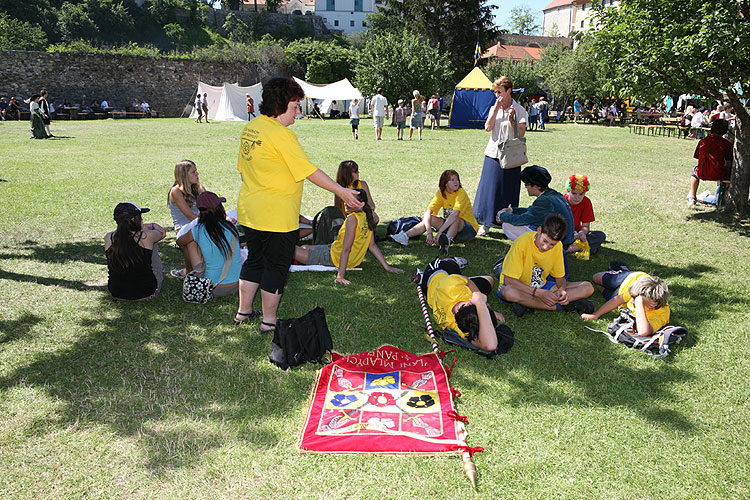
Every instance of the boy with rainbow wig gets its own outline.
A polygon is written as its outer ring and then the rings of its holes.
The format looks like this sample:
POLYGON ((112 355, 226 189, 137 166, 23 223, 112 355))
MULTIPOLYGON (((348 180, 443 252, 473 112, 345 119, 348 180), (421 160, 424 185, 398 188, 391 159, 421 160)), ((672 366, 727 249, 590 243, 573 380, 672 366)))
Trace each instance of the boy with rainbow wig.
POLYGON ((574 221, 575 241, 566 248, 566 252, 575 253, 577 257, 587 260, 589 255, 597 253, 601 245, 606 239, 605 233, 601 231, 592 231, 589 224, 595 220, 592 202, 586 195, 590 187, 589 181, 586 175, 580 174, 573 174, 567 180, 565 197, 570 206, 574 221))

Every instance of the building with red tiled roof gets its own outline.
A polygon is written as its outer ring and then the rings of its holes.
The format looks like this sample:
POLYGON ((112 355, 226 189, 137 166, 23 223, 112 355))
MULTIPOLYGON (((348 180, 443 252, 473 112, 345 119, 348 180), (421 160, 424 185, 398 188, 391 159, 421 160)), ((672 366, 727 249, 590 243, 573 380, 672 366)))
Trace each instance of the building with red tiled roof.
POLYGON ((509 59, 515 61, 520 61, 525 59, 529 59, 533 61, 538 60, 541 56, 542 49, 535 47, 529 47, 510 45, 503 45, 498 43, 484 52, 481 57, 484 58, 495 57, 503 59, 509 59))

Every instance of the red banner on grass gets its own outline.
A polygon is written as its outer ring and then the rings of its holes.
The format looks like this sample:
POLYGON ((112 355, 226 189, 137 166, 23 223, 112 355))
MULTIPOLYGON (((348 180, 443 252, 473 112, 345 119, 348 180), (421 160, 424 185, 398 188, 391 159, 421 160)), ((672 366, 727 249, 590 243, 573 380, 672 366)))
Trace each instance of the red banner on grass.
POLYGON ((307 417, 297 446, 301 452, 351 454, 459 454, 463 444, 458 437, 458 423, 455 419, 456 414, 446 373, 440 360, 435 354, 417 355, 386 345, 374 351, 344 357, 334 353, 333 362, 320 370, 313 392, 307 417))

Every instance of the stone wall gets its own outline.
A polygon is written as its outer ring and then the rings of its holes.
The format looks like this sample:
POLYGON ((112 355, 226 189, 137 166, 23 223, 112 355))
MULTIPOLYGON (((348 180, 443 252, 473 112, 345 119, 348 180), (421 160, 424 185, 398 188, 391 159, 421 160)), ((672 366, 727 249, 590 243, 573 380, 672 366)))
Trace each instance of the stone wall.
POLYGON ((214 86, 227 82, 237 82, 241 85, 251 85, 274 76, 289 76, 285 67, 271 65, 243 64, 227 64, 189 60, 154 59, 113 55, 53 53, 26 51, 0 51, 0 96, 26 98, 44 88, 48 90, 50 99, 59 104, 65 101, 78 104, 83 98, 88 104, 93 100, 101 101, 106 98, 113 107, 122 108, 129 106, 133 99, 145 100, 163 116, 173 117, 182 115, 187 103, 192 103, 198 80, 214 86))

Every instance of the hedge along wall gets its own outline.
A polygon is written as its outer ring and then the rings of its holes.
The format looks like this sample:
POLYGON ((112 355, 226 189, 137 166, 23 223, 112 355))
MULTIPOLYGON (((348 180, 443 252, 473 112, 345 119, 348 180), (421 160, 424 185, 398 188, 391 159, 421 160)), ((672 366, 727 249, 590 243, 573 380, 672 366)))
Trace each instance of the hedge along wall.
POLYGON ((147 101, 161 116, 178 117, 184 112, 187 103, 193 103, 198 81, 213 85, 220 85, 225 82, 238 83, 244 86, 254 84, 274 76, 289 76, 286 67, 280 65, 223 63, 188 60, 154 59, 138 57, 113 55, 56 53, 25 51, 0 51, 0 96, 26 98, 43 88, 47 89, 50 99, 59 104, 65 102, 80 103, 83 98, 88 103, 105 99, 116 108, 127 108, 134 99, 147 101))

